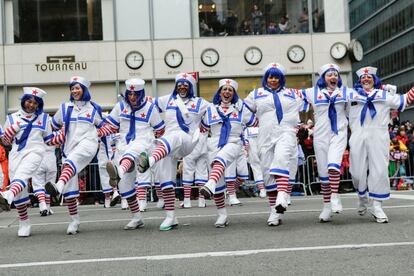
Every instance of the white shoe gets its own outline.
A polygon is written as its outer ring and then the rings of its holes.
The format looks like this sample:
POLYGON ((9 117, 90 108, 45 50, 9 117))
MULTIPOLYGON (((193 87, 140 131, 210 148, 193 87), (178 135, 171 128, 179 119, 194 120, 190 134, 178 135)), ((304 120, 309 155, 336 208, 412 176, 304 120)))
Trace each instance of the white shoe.
POLYGON ((78 214, 71 216, 72 220, 72 222, 68 225, 67 232, 68 235, 74 235, 78 233, 79 231, 80 219, 79 214, 78 214))
POLYGON ((373 200, 373 204, 371 208, 370 207, 370 211, 372 215, 376 220, 376 222, 381 223, 388 223, 388 218, 382 208, 382 202, 377 200, 373 200))
POLYGON ((178 224, 178 222, 175 216, 175 211, 166 211, 166 217, 162 223, 161 224, 159 229, 161 230, 159 231, 168 231, 177 226, 178 224))
POLYGON ((292 203, 291 200, 291 195, 289 194, 287 194, 287 202, 289 207, 292 203))
POLYGON ((116 205, 121 197, 119 193, 117 192, 119 191, 114 191, 112 197, 112 199, 110 203, 110 207, 112 207, 116 206, 116 205))
POLYGON ((129 206, 127 200, 125 199, 121 199, 121 209, 123 210, 127 210, 129 206))
POLYGON ((139 200, 138 202, 140 211, 143 212, 145 212, 147 207, 147 201, 145 200, 139 200))
POLYGON ((227 218, 227 212, 226 208, 219 208, 221 209, 217 209, 218 216, 216 221, 215 223, 215 227, 218 228, 222 228, 226 227, 229 223, 229 222, 227 218))
POLYGON ((275 206, 271 206, 270 209, 270 215, 267 221, 269 227, 270 226, 278 226, 281 222, 282 215, 281 214, 276 212, 275 206))
POLYGON ((53 215, 54 213, 54 212, 51 208, 49 204, 48 207, 48 215, 53 215))
POLYGON ((205 208, 206 206, 206 202, 204 198, 199 198, 198 201, 198 207, 201 208, 205 208))
POLYGON ((5 192, 0 192, 0 209, 6 211, 10 211, 10 205, 12 204, 14 197, 11 191, 7 191, 5 192))
POLYGON ((212 180, 208 180, 208 181, 202 188, 201 186, 200 193, 206 198, 204 199, 208 199, 212 198, 213 195, 215 191, 216 187, 216 183, 212 180))
POLYGON ((31 226, 30 221, 28 218, 27 220, 21 221, 19 221, 19 225, 18 234, 19 237, 26 237, 30 236, 31 232, 31 226))
POLYGON ((277 193, 276 204, 275 203, 276 207, 275 208, 277 213, 282 214, 287 210, 288 204, 287 197, 288 199, 288 194, 285 192, 282 191, 277 193))
POLYGON ((259 197, 262 198, 266 198, 267 194, 265 189, 261 189, 259 193, 259 197))
POLYGON ((45 202, 41 202, 39 203, 39 207, 40 215, 43 216, 47 216, 48 214, 48 208, 45 202))
POLYGON ((139 213, 134 213, 133 216, 132 220, 126 225, 125 224, 124 230, 132 230, 140 228, 144 226, 144 222, 143 222, 141 214, 138 212, 139 213))
POLYGON ((159 198, 157 203, 156 207, 160 209, 163 209, 165 205, 164 200, 163 198, 159 198))
POLYGON ((368 209, 368 197, 366 196, 362 196, 364 197, 358 197, 359 199, 358 203, 358 207, 357 211, 360 216, 361 216, 365 215, 368 209))
POLYGON ((322 222, 327 222, 331 221, 332 216, 332 212, 331 203, 323 203, 323 207, 322 211, 319 216, 319 221, 322 222))
POLYGON ((180 208, 190 208, 192 207, 191 203, 191 199, 189 198, 184 198, 183 203, 180 204, 180 208))
POLYGON ((64 182, 60 180, 61 181, 58 181, 55 185, 55 187, 58 193, 61 194, 63 193, 64 187, 64 182))
POLYGON ((241 205, 241 203, 238 199, 236 195, 235 194, 233 195, 229 195, 229 200, 228 204, 231 206, 241 205))
POLYGON ((338 213, 340 213, 344 210, 343 209, 342 205, 341 200, 338 193, 332 193, 331 196, 331 204, 332 212, 340 214, 338 213))
POLYGON ((104 202, 104 208, 110 208, 111 207, 110 204, 111 204, 111 200, 109 199, 105 199, 104 202))

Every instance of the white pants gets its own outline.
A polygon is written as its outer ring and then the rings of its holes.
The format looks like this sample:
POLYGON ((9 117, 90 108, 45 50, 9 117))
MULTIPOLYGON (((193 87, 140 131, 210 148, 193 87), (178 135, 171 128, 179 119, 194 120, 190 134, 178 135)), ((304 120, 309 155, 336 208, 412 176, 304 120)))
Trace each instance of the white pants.
POLYGON ((40 165, 36 171, 32 178, 33 193, 35 194, 39 192, 45 192, 44 185, 49 182, 53 184, 56 182, 57 172, 57 166, 56 157, 54 151, 47 151, 40 165))
POLYGON ((108 173, 106 169, 106 165, 109 160, 107 153, 107 150, 104 144, 101 141, 97 157, 98 161, 99 174, 102 191, 104 193, 108 193, 112 192, 112 188, 109 184, 109 177, 108 173))
POLYGON ((254 178, 255 184, 263 184, 264 182, 263 174, 262 169, 260 164, 259 153, 259 147, 257 143, 257 137, 250 137, 249 140, 249 148, 248 161, 252 169, 254 178))

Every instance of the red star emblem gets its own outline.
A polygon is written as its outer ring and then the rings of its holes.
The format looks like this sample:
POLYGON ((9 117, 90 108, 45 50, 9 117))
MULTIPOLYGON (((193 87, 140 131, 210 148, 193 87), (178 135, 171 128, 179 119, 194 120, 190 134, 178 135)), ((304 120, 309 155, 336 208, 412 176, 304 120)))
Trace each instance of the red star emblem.
POLYGON ((88 118, 92 117, 91 116, 91 114, 87 113, 86 116, 88 118))
POLYGON ((130 85, 129 88, 130 91, 134 91, 134 87, 135 89, 134 85, 130 85))
POLYGON ((42 124, 39 120, 37 123, 38 126, 41 126, 42 124))
POLYGON ((74 78, 71 80, 76 81, 78 80, 78 77, 72 77, 74 78))
POLYGON ((330 68, 334 68, 334 65, 332 64, 329 65, 330 68))
POLYGON ((185 73, 181 75, 183 76, 182 77, 185 79, 189 76, 185 73))
POLYGON ((355 97, 355 99, 358 99, 359 98, 357 94, 355 97))
POLYGON ((32 95, 35 95, 36 96, 39 92, 35 89, 33 90, 32 91, 32 95))
POLYGON ((239 116, 235 113, 232 114, 233 118, 237 118, 239 116))
POLYGON ((271 66, 275 68, 277 67, 277 64, 276 63, 272 63, 272 65, 271 66))
POLYGON ((364 74, 368 74, 369 72, 369 70, 370 69, 366 68, 363 70, 364 74))
POLYGON ((128 112, 126 108, 124 109, 123 109, 122 113, 127 114, 128 112))
POLYGON ((212 117, 214 120, 217 119, 217 115, 214 114, 212 117))
POLYGON ((140 114, 141 118, 145 118, 146 114, 144 113, 142 113, 140 114))
POLYGON ((194 103, 192 103, 191 108, 194 109, 196 108, 194 107, 196 107, 194 103))
POLYGON ((319 95, 318 98, 320 100, 324 97, 321 95, 319 95))
POLYGON ((173 104, 173 102, 170 102, 169 105, 172 106, 173 104))
POLYGON ((288 94, 290 97, 291 95, 291 91, 288 91, 287 95, 288 94))
POLYGON ((227 85, 230 85, 231 81, 231 80, 228 79, 225 81, 227 85))
POLYGON ((261 92, 258 92, 259 97, 260 96, 263 95, 263 92, 259 91, 261 92))
POLYGON ((25 116, 27 119, 29 119, 33 116, 30 115, 25 116))
POLYGON ((343 96, 340 94, 339 93, 337 97, 340 98, 343 96))
POLYGON ((17 121, 17 125, 20 125, 22 123, 18 122, 17 121))

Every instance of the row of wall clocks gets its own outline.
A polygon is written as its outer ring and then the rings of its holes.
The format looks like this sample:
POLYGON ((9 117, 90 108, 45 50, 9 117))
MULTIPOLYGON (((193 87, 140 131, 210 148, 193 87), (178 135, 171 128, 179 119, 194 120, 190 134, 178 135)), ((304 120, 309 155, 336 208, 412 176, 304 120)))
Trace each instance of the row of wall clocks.
MULTIPOLYGON (((359 61, 363 59, 363 50, 362 45, 359 41, 353 40, 349 46, 349 49, 343 42, 337 42, 332 45, 330 49, 330 53, 331 57, 337 60, 343 59, 349 50, 352 60, 359 61)), ((183 63, 183 55, 179 50, 173 49, 168 51, 167 51, 164 57, 164 61, 167 66, 171 68, 177 68, 183 63)), ((220 58, 219 52, 213 48, 206 48, 201 54, 201 60, 204 65, 209 67, 213 67, 219 62, 220 58)), ((136 70, 142 67, 144 63, 144 57, 139 51, 131 51, 126 55, 125 60, 126 65, 131 69, 136 70)), ((247 48, 244 53, 244 58, 247 63, 251 65, 257 65, 262 61, 263 54, 260 48, 255 46, 247 48)), ((287 51, 287 56, 290 61, 294 63, 300 63, 305 59, 306 53, 304 48, 299 45, 292 45, 287 51)))

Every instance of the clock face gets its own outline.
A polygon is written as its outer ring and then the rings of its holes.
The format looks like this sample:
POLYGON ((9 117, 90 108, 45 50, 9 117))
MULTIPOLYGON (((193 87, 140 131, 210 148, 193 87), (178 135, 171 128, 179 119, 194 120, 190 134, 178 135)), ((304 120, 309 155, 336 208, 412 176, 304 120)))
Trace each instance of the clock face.
POLYGON ((172 68, 176 68, 180 66, 182 64, 183 60, 183 56, 180 51, 173 49, 174 50, 170 50, 165 54, 164 59, 166 65, 172 68))
POLYGON ((341 42, 337 42, 333 44, 330 50, 331 57, 337 60, 339 60, 345 57, 347 52, 347 48, 345 44, 341 42))
POLYGON ((363 47, 361 42, 357 40, 354 40, 352 44, 352 49, 353 55, 356 61, 361 61, 363 59, 364 53, 363 47))
POLYGON ((142 66, 144 62, 144 58, 142 54, 140 52, 136 51, 131 51, 126 55, 125 60, 126 65, 131 69, 136 70, 142 67, 142 66))
POLYGON ((215 49, 209 48, 203 51, 201 55, 201 60, 204 65, 211 67, 217 64, 219 60, 219 54, 215 49))
POLYGON ((244 59, 245 57, 246 62, 252 65, 256 65, 259 64, 262 59, 262 54, 261 50, 257 47, 253 47, 255 46, 247 48, 244 54, 244 59))
POLYGON ((302 47, 298 45, 294 45, 289 48, 287 52, 288 59, 292 62, 297 63, 299 63, 304 60, 305 56, 305 51, 302 47))

